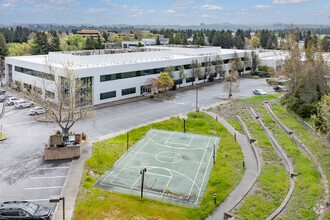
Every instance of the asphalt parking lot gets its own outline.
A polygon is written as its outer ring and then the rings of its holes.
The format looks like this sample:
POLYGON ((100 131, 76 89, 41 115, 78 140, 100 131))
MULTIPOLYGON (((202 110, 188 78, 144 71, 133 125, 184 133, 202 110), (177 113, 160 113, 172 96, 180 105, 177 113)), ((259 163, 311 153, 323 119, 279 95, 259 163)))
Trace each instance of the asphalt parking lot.
MULTIPOLYGON (((32 201, 38 204, 47 206, 54 209, 55 205, 48 202, 51 197, 60 195, 64 183, 71 163, 70 160, 51 162, 45 162, 43 159, 43 149, 50 135, 60 128, 55 123, 36 122, 36 116, 28 116, 29 109, 15 109, 11 106, 6 108, 7 113, 0 121, 0 125, 2 125, 3 133, 7 136, 7 140, 0 142, 0 202, 18 200, 25 200, 32 201)), ((74 125, 71 131, 76 132, 85 132, 89 140, 96 141, 105 139, 109 134, 123 130, 132 128, 146 124, 182 113, 194 110, 196 92, 194 89, 185 91, 174 93, 172 99, 168 101, 149 99, 110 107, 101 109, 97 109, 94 117, 79 121, 74 125)), ((199 102, 200 106, 207 106, 227 101, 220 98, 228 96, 222 90, 223 83, 216 83, 199 89, 199 102)), ((253 96, 252 91, 255 89, 262 89, 269 93, 274 93, 272 86, 267 86, 264 79, 240 79, 240 92, 233 96, 243 98, 253 96)))

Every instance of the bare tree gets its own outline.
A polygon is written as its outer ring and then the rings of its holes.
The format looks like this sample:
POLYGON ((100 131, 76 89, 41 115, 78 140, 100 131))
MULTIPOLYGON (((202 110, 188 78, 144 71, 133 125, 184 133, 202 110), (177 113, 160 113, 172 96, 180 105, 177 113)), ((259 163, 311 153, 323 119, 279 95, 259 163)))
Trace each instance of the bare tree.
POLYGON ((218 54, 216 57, 215 63, 216 61, 215 68, 215 72, 217 75, 218 73, 220 77, 225 77, 226 70, 225 67, 224 63, 222 59, 218 54))
POLYGON ((195 78, 199 78, 203 77, 203 71, 201 67, 201 63, 198 62, 198 60, 192 60, 192 62, 190 66, 191 68, 191 74, 193 78, 192 84, 193 86, 194 80, 195 78))
POLYGON ((92 104, 92 83, 90 78, 80 78, 74 71, 70 63, 62 64, 62 68, 56 68, 49 60, 45 59, 45 66, 49 71, 50 75, 54 76, 55 89, 54 93, 52 97, 48 97, 47 92, 48 82, 46 76, 43 76, 43 85, 45 93, 45 97, 40 96, 40 91, 32 93, 34 98, 41 106, 47 109, 48 113, 59 126, 63 131, 68 132, 76 122, 84 118, 91 116, 94 112, 92 104), (56 74, 56 70, 60 71, 60 74, 56 74))
POLYGON ((165 72, 173 79, 174 79, 174 73, 175 71, 173 66, 168 66, 165 68, 165 72))
POLYGON ((251 72, 255 72, 257 68, 261 61, 260 60, 258 54, 254 51, 252 51, 251 54, 251 61, 252 59, 251 63, 252 61, 251 68, 251 72))
POLYGON ((244 73, 246 70, 246 68, 251 68, 252 64, 251 58, 248 52, 245 51, 244 54, 244 62, 243 60, 244 66, 244 73))
POLYGON ((179 68, 179 78, 182 82, 184 79, 187 79, 187 73, 184 72, 184 70, 185 70, 183 65, 182 64, 179 68))
MULTIPOLYGON (((234 93, 240 92, 239 91, 238 72, 232 68, 230 72, 224 79, 224 83, 223 90, 224 92, 228 92, 228 97, 229 99, 233 96, 233 92, 234 93)), ((230 63, 231 66, 235 65, 235 63, 236 62, 232 61, 230 63)))
POLYGON ((207 78, 211 75, 212 67, 212 63, 210 57, 205 57, 204 60, 204 64, 205 62, 204 67, 204 83, 206 79, 207 78))
POLYGON ((151 87, 154 93, 157 93, 160 87, 160 81, 156 78, 148 78, 146 81, 147 84, 150 85, 151 85, 151 87))

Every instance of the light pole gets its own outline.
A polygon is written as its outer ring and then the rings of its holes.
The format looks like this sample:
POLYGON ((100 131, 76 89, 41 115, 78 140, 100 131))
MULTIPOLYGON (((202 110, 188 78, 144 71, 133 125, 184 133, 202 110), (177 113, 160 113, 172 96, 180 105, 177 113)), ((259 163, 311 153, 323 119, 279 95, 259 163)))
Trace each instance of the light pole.
POLYGON ((199 112, 198 103, 198 88, 196 88, 196 112, 199 112))
POLYGON ((61 197, 57 198, 53 198, 48 201, 51 203, 58 203, 61 199, 63 202, 62 201, 63 207, 63 220, 65 220, 65 197, 61 197))
POLYGON ((147 171, 145 167, 144 169, 141 170, 140 173, 142 176, 141 191, 141 200, 143 197, 143 193, 144 179, 145 172, 147 171))
POLYGON ((182 119, 184 123, 184 132, 185 134, 185 129, 186 131, 185 126, 185 120, 187 119, 187 115, 183 114, 182 113, 179 117, 181 118, 179 119, 182 119))

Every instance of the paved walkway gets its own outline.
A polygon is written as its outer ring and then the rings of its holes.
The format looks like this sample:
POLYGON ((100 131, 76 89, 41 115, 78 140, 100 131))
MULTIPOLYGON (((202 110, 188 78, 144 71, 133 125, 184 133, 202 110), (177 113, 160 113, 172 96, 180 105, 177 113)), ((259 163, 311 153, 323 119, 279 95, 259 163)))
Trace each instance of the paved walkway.
MULTIPOLYGON (((230 211, 242 198, 242 196, 246 194, 246 192, 250 190, 249 188, 253 183, 258 173, 257 162, 250 144, 247 140, 246 136, 241 134, 237 131, 226 121, 222 118, 218 117, 218 121, 228 129, 231 134, 236 134, 236 138, 240 146, 241 146, 244 157, 245 165, 246 168, 245 173, 241 181, 233 191, 229 195, 214 211, 207 219, 210 220, 220 220, 224 219, 224 212, 230 211)), ((216 114, 207 112, 215 118, 216 114)))

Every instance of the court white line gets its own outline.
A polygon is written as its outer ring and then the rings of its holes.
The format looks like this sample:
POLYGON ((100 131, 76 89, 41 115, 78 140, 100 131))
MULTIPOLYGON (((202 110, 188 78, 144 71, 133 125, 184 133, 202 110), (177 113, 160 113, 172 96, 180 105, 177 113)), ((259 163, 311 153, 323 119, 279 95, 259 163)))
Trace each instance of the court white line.
MULTIPOLYGON (((203 156, 201 160, 201 163, 200 163, 197 171, 195 175, 195 177, 193 181, 195 182, 193 183, 196 183, 196 179, 199 173, 200 168, 204 159, 207 149, 208 148, 205 148, 203 156)), ((189 198, 191 194, 194 184, 191 186, 187 199, 188 198, 189 198)), ((207 145, 208 146, 210 142, 210 138, 207 145)))
POLYGON ((172 179, 173 175, 172 171, 171 173, 171 176, 166 185, 161 195, 163 198, 163 194, 165 193, 165 191, 167 188, 172 179))
MULTIPOLYGON (((112 182, 116 177, 117 179, 117 177, 121 172, 122 170, 126 168, 126 167, 130 162, 133 158, 136 158, 134 157, 138 154, 134 154, 132 158, 127 162, 123 169, 119 170, 121 171, 119 172, 118 173, 110 182, 111 184, 112 182)), ((146 142, 145 142, 144 146, 141 148, 140 148, 138 152, 140 152, 146 145, 149 141, 148 141, 146 142)), ((158 133, 156 132, 152 137, 156 135, 158 133)), ((104 178, 103 182, 105 180, 104 178)))
POLYGON ((46 177, 31 177, 31 179, 49 179, 62 178, 66 178, 66 176, 48 176, 46 177))
MULTIPOLYGON (((213 156, 211 152, 209 159, 209 163, 207 167, 206 172, 205 171, 204 175, 199 191, 198 196, 197 196, 195 204, 199 203, 198 202, 199 197, 201 192, 202 191, 204 182, 208 168, 210 165, 212 156, 213 156)), ((216 144, 216 140, 215 138, 215 143, 213 144, 216 144)))
POLYGON ((24 190, 32 190, 47 189, 60 189, 63 187, 61 186, 55 186, 51 187, 42 187, 28 188, 24 188, 24 190))
MULTIPOLYGON (((114 166, 115 166, 113 170, 107 175, 106 176, 101 182, 100 185, 102 185, 105 180, 114 172, 115 172, 120 165, 129 157, 127 155, 126 157, 121 160, 118 165, 115 162, 114 166)), ((136 146, 137 147, 138 147, 142 144, 140 143, 144 143, 146 139, 142 139, 144 140, 138 142, 136 146)), ((131 153, 132 151, 131 151, 128 152, 130 157, 131 154, 134 158, 134 154, 131 153)), ((148 133, 145 135, 148 136, 148 133)), ((122 158, 124 156, 123 154, 122 158)))
MULTIPOLYGON (((139 175, 137 179, 131 187, 130 189, 131 191, 133 187, 134 188, 135 185, 141 177, 141 175, 139 175)), ((137 188, 137 187, 136 186, 136 188, 137 188)))

